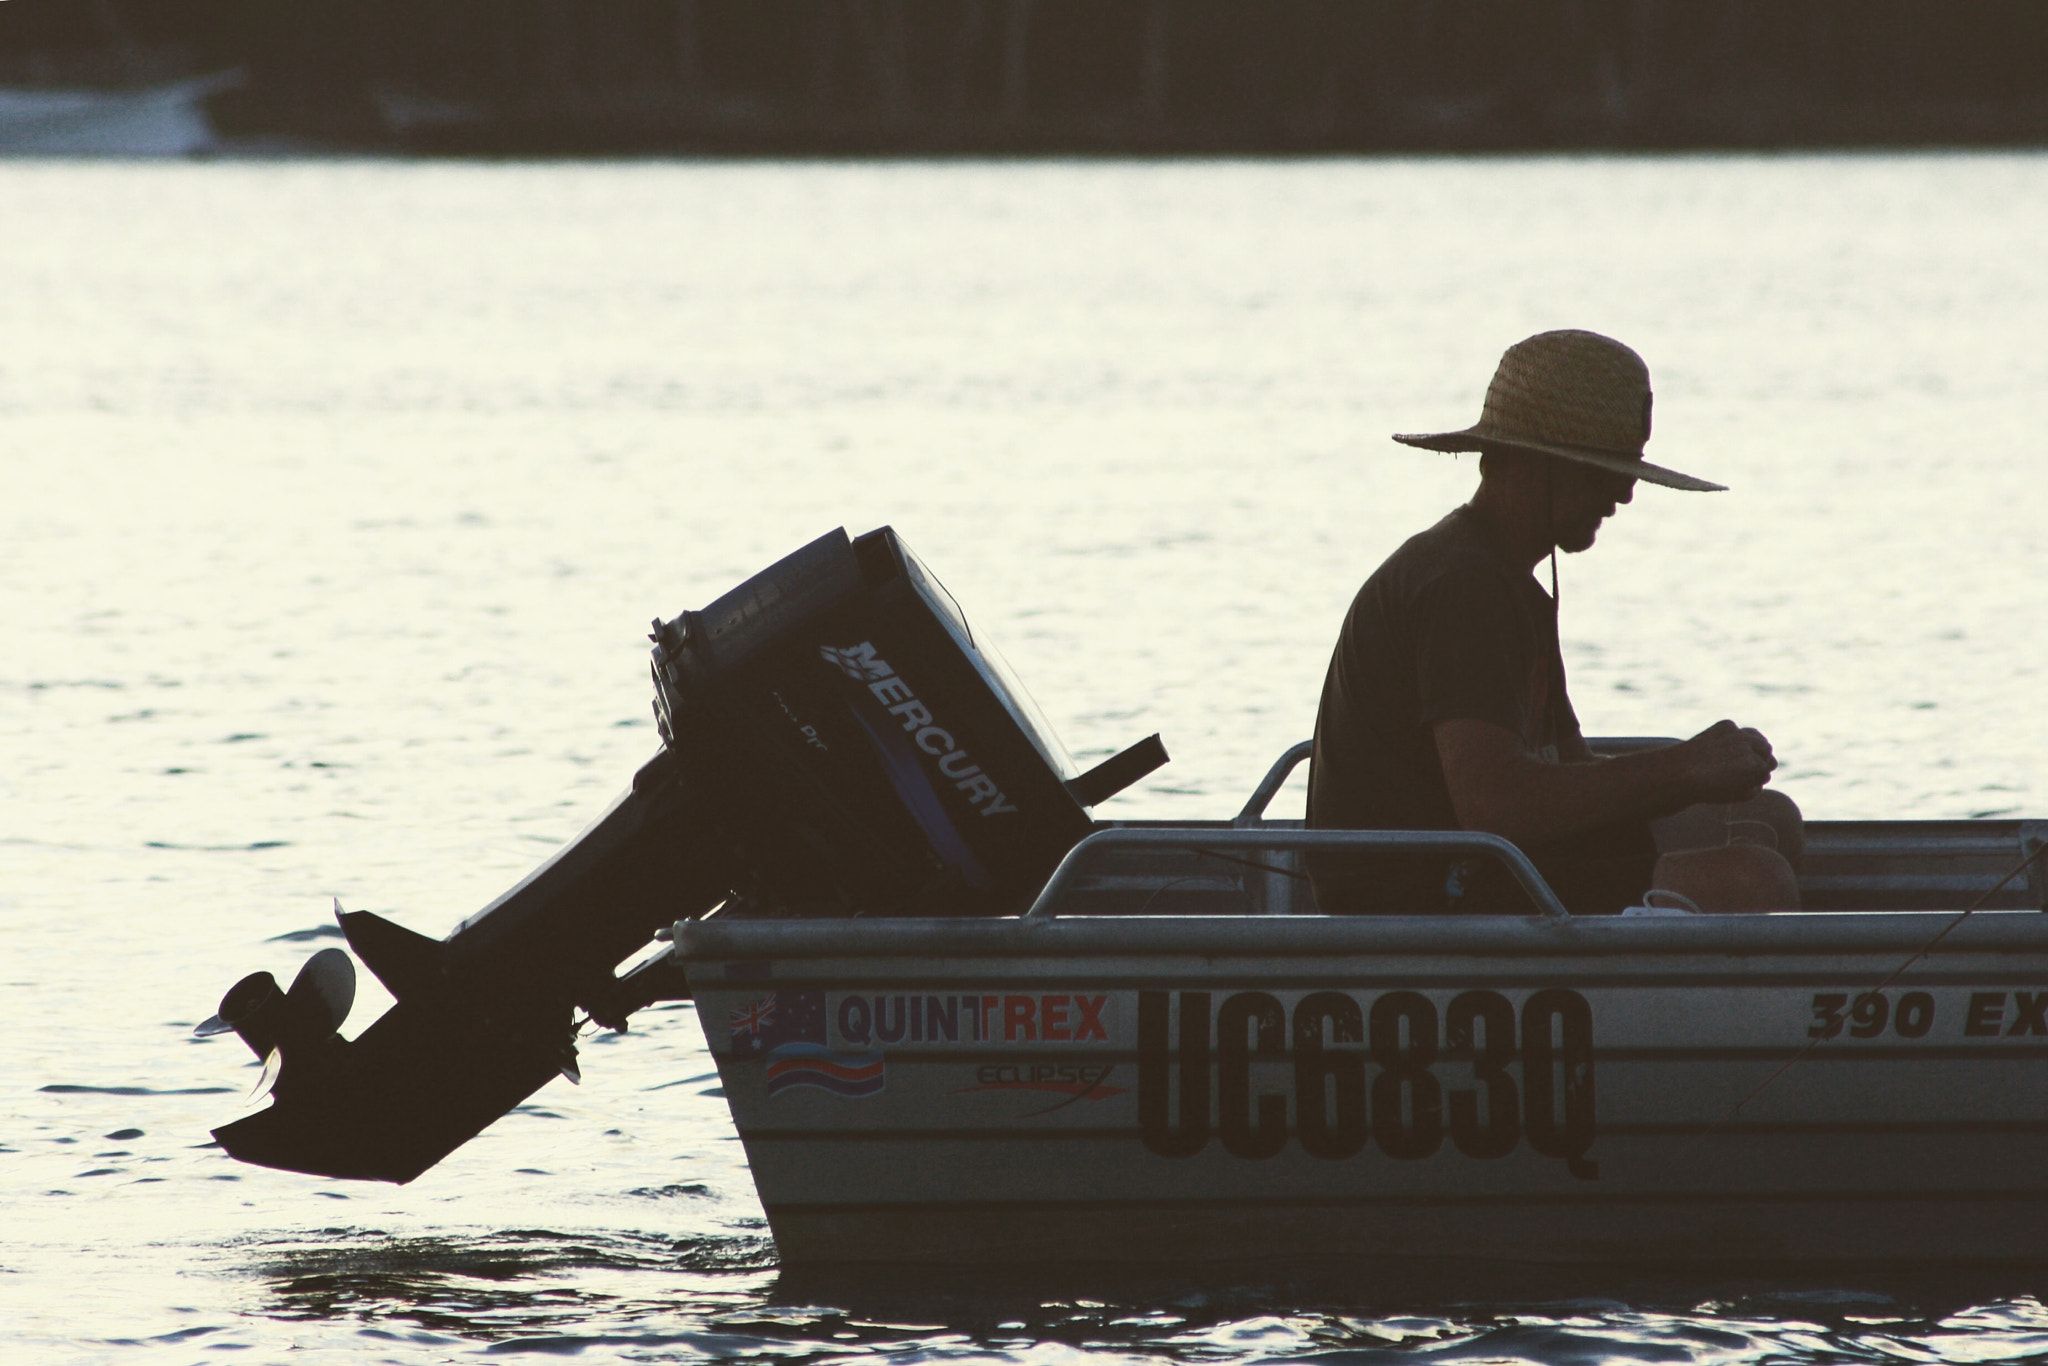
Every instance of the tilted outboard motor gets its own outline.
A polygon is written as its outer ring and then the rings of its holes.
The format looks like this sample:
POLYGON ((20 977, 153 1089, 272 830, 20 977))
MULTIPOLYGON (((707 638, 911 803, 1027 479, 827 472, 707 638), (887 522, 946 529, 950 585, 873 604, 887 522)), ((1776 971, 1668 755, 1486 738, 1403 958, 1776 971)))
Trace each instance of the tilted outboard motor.
POLYGON ((288 992, 260 972, 235 985, 201 1033, 235 1029, 275 1074, 270 1107, 214 1131, 224 1148, 242 1161, 335 1177, 410 1181, 560 1073, 576 1078, 575 1010, 618 1030, 638 1007, 687 992, 663 958, 620 978, 615 968, 673 921, 705 915, 989 915, 1019 911, 1092 822, 1086 810, 1166 762, 1157 735, 1077 777, 1045 725, 946 592, 886 526, 850 542, 842 529, 819 539, 699 611, 654 624, 653 670, 662 750, 590 829, 441 941, 364 912, 336 912, 349 945, 397 1001, 353 1042, 338 1035, 353 995, 353 971, 339 949, 317 953, 288 992))

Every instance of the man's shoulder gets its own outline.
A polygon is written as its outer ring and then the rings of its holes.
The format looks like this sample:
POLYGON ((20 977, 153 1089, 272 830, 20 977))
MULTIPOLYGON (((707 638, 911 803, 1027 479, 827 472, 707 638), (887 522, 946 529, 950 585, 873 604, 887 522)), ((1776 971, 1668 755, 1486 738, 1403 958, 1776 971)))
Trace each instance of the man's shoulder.
POLYGON ((1465 507, 1459 507, 1426 530, 1410 537, 1384 562, 1367 583, 1398 599, 1413 599, 1438 586, 1463 581, 1484 584, 1498 583, 1513 586, 1514 569, 1488 544, 1475 516, 1465 507))

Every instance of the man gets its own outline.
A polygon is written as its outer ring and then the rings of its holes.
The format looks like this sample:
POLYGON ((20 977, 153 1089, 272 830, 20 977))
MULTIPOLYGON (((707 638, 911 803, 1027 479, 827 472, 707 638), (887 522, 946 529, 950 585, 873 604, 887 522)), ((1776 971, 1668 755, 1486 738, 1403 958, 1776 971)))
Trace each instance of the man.
MULTIPOLYGON (((1310 778, 1308 825, 1320 828, 1469 829, 1502 835, 1527 851, 1573 913, 1610 913, 1641 903, 1653 887, 1676 892, 1704 910, 1791 909, 1798 905, 1797 879, 1782 849, 1796 858, 1801 829, 1796 807, 1778 794, 1760 792, 1777 763, 1764 736, 1724 720, 1680 744, 1599 760, 1589 752, 1567 695, 1553 598, 1532 577, 1537 564, 1557 551, 1584 552, 1640 480, 1695 492, 1723 487, 1646 462, 1652 395, 1643 360, 1621 343, 1588 331, 1557 331, 1529 338, 1504 353, 1477 424, 1463 431, 1393 438, 1428 450, 1481 452, 1481 483, 1471 502, 1403 545, 1367 580, 1348 612, 1321 697, 1310 778)), ((1312 865, 1324 910, 1409 913, 1525 910, 1526 900, 1495 860, 1389 855, 1324 857, 1312 865)))

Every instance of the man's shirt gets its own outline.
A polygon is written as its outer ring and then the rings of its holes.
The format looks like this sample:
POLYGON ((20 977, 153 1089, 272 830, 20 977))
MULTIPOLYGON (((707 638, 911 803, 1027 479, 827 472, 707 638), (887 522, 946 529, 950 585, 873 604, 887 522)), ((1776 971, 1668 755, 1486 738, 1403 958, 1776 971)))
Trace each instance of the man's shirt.
MULTIPOLYGON (((1578 722, 1567 697, 1554 603, 1526 569, 1496 550, 1483 519, 1462 506, 1400 547, 1363 585, 1347 613, 1325 682, 1316 726, 1308 803, 1308 824, 1315 828, 1458 829, 1432 731, 1441 720, 1472 719, 1495 723, 1518 736, 1529 754, 1552 760, 1582 744, 1578 722)), ((1347 859, 1341 870, 1317 859, 1316 882, 1325 901, 1362 895, 1373 901, 1400 901, 1405 909, 1442 909, 1444 861, 1347 859)))

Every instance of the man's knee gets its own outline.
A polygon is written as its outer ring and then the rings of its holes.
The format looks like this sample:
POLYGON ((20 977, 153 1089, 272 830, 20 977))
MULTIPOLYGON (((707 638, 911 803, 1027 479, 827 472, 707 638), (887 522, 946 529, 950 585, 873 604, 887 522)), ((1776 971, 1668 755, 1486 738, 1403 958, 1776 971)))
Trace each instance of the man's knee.
POLYGON ((1734 821, 1745 820, 1763 823, 1769 827, 1773 838, 1772 846, 1796 869, 1800 864, 1804 846, 1803 816, 1796 802, 1784 792, 1765 788, 1748 801, 1732 809, 1737 813, 1731 816, 1731 834, 1740 835, 1734 827, 1734 821))
POLYGON ((1651 823, 1659 850, 1665 854, 1717 849, 1729 845, 1759 845, 1776 851, 1796 870, 1804 848, 1803 818, 1797 804, 1788 795, 1773 789, 1765 789, 1744 802, 1728 804, 1698 804, 1651 823))
POLYGON ((1790 863, 1777 851, 1758 844, 1732 844, 1717 848, 1697 849, 1667 853, 1659 858, 1652 882, 1656 888, 1681 894, 1705 911, 1732 913, 1799 909, 1800 901, 1797 879, 1790 863))
POLYGON ((1671 815, 1652 821, 1651 829, 1658 849, 1661 854, 1673 854, 1691 850, 1721 847, 1727 843, 1726 804, 1703 803, 1687 807, 1671 815))

